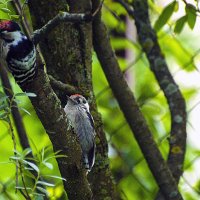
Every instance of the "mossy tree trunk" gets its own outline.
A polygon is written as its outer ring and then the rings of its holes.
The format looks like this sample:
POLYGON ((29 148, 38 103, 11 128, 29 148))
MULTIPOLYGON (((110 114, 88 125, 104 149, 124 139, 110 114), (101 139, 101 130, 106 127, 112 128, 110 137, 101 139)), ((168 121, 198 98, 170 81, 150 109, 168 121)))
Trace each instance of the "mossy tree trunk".
MULTIPOLYGON (((47 73, 51 75, 56 79, 61 81, 64 83, 68 83, 78 88, 79 91, 82 91, 82 95, 89 99, 92 114, 94 118, 97 135, 96 140, 97 148, 95 165, 92 171, 89 175, 89 178, 94 200, 113 199, 117 199, 118 197, 115 187, 113 183, 109 167, 108 154, 108 148, 102 123, 101 118, 98 113, 96 107, 92 84, 92 22, 87 22, 89 23, 75 24, 63 23, 56 28, 39 44, 47 67, 47 73)), ((29 2, 29 7, 31 14, 34 29, 41 28, 44 24, 57 15, 59 11, 67 11, 67 7, 69 6, 69 11, 73 13, 90 13, 92 9, 90 1, 84 0, 73 1, 73 0, 67 2, 63 0, 62 1, 46 0, 33 0, 29 2)), ((61 101, 63 107, 66 103, 66 96, 67 92, 54 88, 55 91, 61 101)))

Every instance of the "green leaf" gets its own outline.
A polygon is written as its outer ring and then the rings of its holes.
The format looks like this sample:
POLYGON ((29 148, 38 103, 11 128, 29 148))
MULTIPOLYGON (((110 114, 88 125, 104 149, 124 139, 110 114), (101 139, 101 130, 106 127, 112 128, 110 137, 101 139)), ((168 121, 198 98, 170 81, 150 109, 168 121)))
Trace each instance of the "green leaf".
POLYGON ((14 188, 24 190, 26 189, 27 190, 32 190, 32 188, 28 187, 25 188, 20 186, 17 186, 14 188))
POLYGON ((31 148, 26 148, 22 153, 24 157, 31 153, 32 152, 31 148))
POLYGON ((174 11, 177 12, 179 8, 179 4, 176 0, 175 8, 174 6, 174 11))
POLYGON ((10 9, 6 8, 0 8, 0 10, 4 12, 5 13, 11 13, 10 9))
POLYGON ((56 186, 54 184, 43 181, 38 181, 37 184, 38 186, 38 184, 41 185, 52 187, 56 186))
POLYGON ((0 94, 0 103, 3 102, 5 102, 8 98, 8 96, 0 94))
POLYGON ((35 163, 39 162, 37 158, 27 157, 26 160, 34 161, 35 163))
POLYGON ((0 119, 6 119, 8 114, 9 113, 1 113, 0 115, 0 119))
POLYGON ((22 161, 27 164, 31 167, 36 171, 39 172, 39 168, 37 167, 38 166, 33 163, 29 162, 25 160, 22 161))
POLYGON ((187 20, 187 16, 183 16, 177 20, 176 23, 174 30, 175 33, 179 34, 182 30, 187 20))
POLYGON ((53 169, 53 165, 51 163, 47 162, 42 162, 46 167, 52 170, 53 169))
POLYGON ((24 167, 24 169, 29 171, 33 171, 34 169, 30 167, 24 167))
POLYGON ((20 93, 16 93, 15 96, 26 96, 26 93, 24 92, 20 93))
POLYGON ((29 93, 31 92, 27 93, 26 92, 26 96, 30 97, 34 97, 38 96, 34 93, 29 93))
POLYGON ((28 93, 25 92, 21 93, 16 93, 15 96, 23 96, 34 97, 38 96, 34 93, 28 93))
POLYGON ((48 177, 57 179, 66 181, 66 179, 59 176, 49 175, 43 175, 44 177, 48 177))
POLYGON ((23 102, 21 100, 15 98, 12 100, 18 104, 21 104, 23 102))
POLYGON ((22 110, 27 114, 31 116, 31 113, 24 108, 20 107, 18 108, 21 110, 22 110))
POLYGON ((21 160, 21 158, 16 156, 11 156, 10 159, 13 160, 21 160))
POLYGON ((41 156, 42 162, 44 159, 44 147, 42 150, 41 156))
POLYGON ((2 104, 4 105, 0 105, 0 111, 4 110, 9 107, 8 106, 7 104, 6 104, 2 104))
POLYGON ((43 200, 43 196, 46 196, 44 194, 36 193, 32 193, 35 197, 34 196, 34 200, 43 200))
POLYGON ((55 155, 60 153, 61 152, 63 151, 61 150, 59 150, 53 153, 55 155))
POLYGON ((155 23, 154 28, 157 31, 159 31, 167 22, 173 13, 175 9, 175 7, 177 3, 178 2, 174 1, 173 2, 167 5, 164 9, 159 17, 155 23))
POLYGON ((16 150, 14 150, 15 153, 21 157, 22 157, 22 153, 16 150))
POLYGON ((34 175, 28 170, 24 170, 23 173, 24 175, 34 180, 36 179, 34 175))
POLYGON ((187 21, 190 28, 193 29, 195 25, 196 21, 197 14, 196 16, 196 9, 194 5, 193 7, 193 5, 188 3, 185 8, 185 9, 187 16, 187 21))
POLYGON ((46 157, 48 158, 44 159, 44 163, 45 162, 49 160, 55 158, 67 158, 67 156, 65 155, 53 155, 55 156, 46 157))
POLYGON ((36 188, 40 191, 47 195, 49 195, 48 191, 41 187, 37 186, 36 188))
POLYGON ((18 15, 11 15, 9 16, 13 19, 19 19, 21 17, 18 15))

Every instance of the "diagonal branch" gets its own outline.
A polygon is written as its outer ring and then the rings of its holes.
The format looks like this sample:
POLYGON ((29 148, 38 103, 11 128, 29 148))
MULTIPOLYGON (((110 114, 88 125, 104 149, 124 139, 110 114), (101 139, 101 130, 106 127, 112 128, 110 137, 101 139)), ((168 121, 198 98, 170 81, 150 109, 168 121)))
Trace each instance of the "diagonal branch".
MULTIPOLYGON (((186 147, 186 111, 185 102, 181 94, 179 89, 169 71, 166 63, 159 46, 156 35, 150 24, 149 20, 148 11, 148 6, 146 1, 141 2, 137 1, 134 2, 133 5, 135 9, 135 12, 130 12, 130 9, 127 9, 129 5, 122 0, 117 0, 127 11, 131 17, 135 19, 136 24, 138 32, 139 39, 142 47, 146 54, 150 64, 151 69, 155 75, 161 88, 163 91, 168 102, 169 107, 171 114, 171 126, 170 147, 170 151, 168 157, 168 164, 171 171, 176 181, 179 182, 179 179, 183 171, 183 166, 184 158, 186 147), (150 44, 152 45, 147 45, 147 43, 150 44)), ((156 199, 163 199, 159 193, 156 199)))
MULTIPOLYGON (((111 46, 105 25, 101 21, 100 15, 98 15, 93 23, 93 38, 94 48, 96 52, 107 79, 114 94, 125 117, 142 151, 151 171, 156 179, 157 183, 160 188, 166 199, 171 200, 179 200, 183 199, 179 192, 175 181, 169 169, 162 156, 153 139, 150 131, 146 123, 144 118, 141 113, 131 91, 130 90, 124 78, 114 53, 111 46)), ((99 1, 93 1, 94 6, 98 6, 99 1)))
POLYGON ((137 29, 139 41, 147 57, 150 64, 150 67, 156 78, 160 87, 163 91, 166 98, 168 102, 169 108, 171 115, 171 123, 170 146, 170 151, 168 157, 168 164, 171 171, 177 183, 179 182, 179 179, 183 171, 183 166, 186 147, 186 118, 187 118, 185 102, 183 97, 169 70, 164 57, 159 46, 156 34, 151 25, 149 20, 148 9, 148 4, 146 0, 135 0, 132 4, 134 8, 134 16, 135 22, 137 29))
POLYGON ((50 81, 50 85, 51 83, 52 87, 58 89, 62 91, 67 92, 68 95, 71 94, 81 93, 81 91, 77 88, 69 84, 62 83, 61 81, 55 79, 53 76, 49 75, 48 74, 50 81))
MULTIPOLYGON (((30 148, 29 142, 27 136, 25 129, 20 113, 16 102, 14 101, 12 101, 11 111, 13 116, 14 122, 16 126, 17 131, 19 136, 20 143, 23 149, 30 148)), ((4 66, 0 66, 0 75, 2 82, 3 88, 6 95, 8 96, 11 101, 13 97, 13 93, 12 89, 8 76, 7 72, 4 66)))
POLYGON ((50 20, 41 28, 35 31, 34 32, 32 39, 35 45, 37 45, 40 41, 41 40, 51 31, 57 26, 62 23, 65 22, 72 22, 74 23, 87 21, 91 21, 92 17, 90 14, 73 13, 63 12, 59 12, 54 18, 50 20))

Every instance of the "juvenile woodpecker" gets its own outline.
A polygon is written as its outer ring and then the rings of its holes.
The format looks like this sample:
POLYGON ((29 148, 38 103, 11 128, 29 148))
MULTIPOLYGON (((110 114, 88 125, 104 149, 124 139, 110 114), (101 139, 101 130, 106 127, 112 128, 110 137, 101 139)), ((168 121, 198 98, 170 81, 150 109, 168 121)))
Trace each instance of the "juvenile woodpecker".
POLYGON ((69 97, 67 96, 68 100, 66 105, 64 109, 66 113, 67 117, 73 128, 75 133, 77 134, 78 138, 82 151, 82 155, 83 163, 85 167, 89 172, 94 164, 95 158, 95 135, 94 122, 89 110, 89 105, 85 98, 81 95, 77 94, 74 95, 72 95, 69 97))
POLYGON ((36 74, 36 50, 34 45, 31 40, 30 40, 22 33, 20 28, 18 24, 16 22, 9 20, 2 20, 4 21, 0 21, 0 38, 1 42, 0 51, 0 57, 4 64, 7 64, 8 68, 14 77, 17 83, 21 85, 28 82, 32 81, 36 74))

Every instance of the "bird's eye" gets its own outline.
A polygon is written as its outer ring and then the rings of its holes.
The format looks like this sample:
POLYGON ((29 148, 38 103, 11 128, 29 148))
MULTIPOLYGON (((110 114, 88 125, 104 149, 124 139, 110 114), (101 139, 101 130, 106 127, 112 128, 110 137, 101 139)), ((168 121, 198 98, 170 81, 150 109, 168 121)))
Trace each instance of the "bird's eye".
POLYGON ((82 100, 83 104, 86 104, 87 103, 85 99, 82 100))
POLYGON ((80 103, 80 99, 77 99, 77 103, 81 104, 80 103))
POLYGON ((78 103, 79 105, 80 103, 80 99, 81 98, 77 97, 73 99, 78 103))

